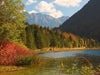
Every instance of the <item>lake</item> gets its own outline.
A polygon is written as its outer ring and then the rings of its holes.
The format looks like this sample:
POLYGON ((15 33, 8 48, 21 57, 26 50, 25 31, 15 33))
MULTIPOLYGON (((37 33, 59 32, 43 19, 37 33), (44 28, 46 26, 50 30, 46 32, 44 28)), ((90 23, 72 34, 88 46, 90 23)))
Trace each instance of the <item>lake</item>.
MULTIPOLYGON (((77 58, 84 57, 88 59, 94 66, 96 66, 100 65, 100 50, 83 50, 79 51, 80 50, 76 51, 71 51, 57 52, 53 52, 41 54, 37 54, 43 58, 41 62, 41 64, 37 65, 35 65, 27 66, 25 70, 22 70, 14 72, 8 73, 6 74, 6 73, 2 75, 69 75, 69 74, 67 74, 66 70, 72 67, 73 64, 76 64, 77 60, 77 58)), ((73 73, 75 74, 70 74, 72 75, 81 75, 78 73, 73 73)))

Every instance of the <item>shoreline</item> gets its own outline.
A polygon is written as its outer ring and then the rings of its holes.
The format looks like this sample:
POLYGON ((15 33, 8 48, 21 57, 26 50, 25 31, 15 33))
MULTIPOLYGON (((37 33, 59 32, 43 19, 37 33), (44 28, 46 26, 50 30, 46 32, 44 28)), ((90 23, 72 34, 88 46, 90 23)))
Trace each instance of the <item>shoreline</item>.
MULTIPOLYGON (((48 52, 62 52, 62 51, 78 51, 78 50, 100 50, 100 48, 54 48, 54 50, 51 51, 51 50, 49 50, 49 48, 46 48, 41 50, 34 50, 34 52, 35 54, 39 54, 39 53, 48 53, 48 52), (45 49, 47 49, 45 50, 45 49)), ((25 67, 22 67, 22 66, 21 67, 18 67, 18 66, 0 66, 1 67, 0 73, 2 73, 3 74, 8 72, 9 73, 9 72, 14 72, 25 69, 25 67)), ((41 57, 40 57, 41 58, 41 57)))
POLYGON ((48 47, 45 51, 45 49, 39 50, 41 49, 37 50, 34 50, 34 53, 37 54, 42 53, 55 52, 70 51, 74 51, 81 50, 91 50, 89 49, 94 50, 99 50, 100 48, 54 48, 54 50, 49 50, 49 49, 48 47))

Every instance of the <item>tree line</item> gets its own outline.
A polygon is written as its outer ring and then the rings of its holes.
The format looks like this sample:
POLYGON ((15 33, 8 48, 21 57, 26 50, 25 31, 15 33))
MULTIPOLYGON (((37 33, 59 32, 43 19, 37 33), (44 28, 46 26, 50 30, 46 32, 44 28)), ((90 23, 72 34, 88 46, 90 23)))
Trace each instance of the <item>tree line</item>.
POLYGON ((99 45, 99 44, 96 40, 84 38, 78 37, 80 36, 75 36, 75 35, 70 33, 62 32, 59 30, 54 31, 48 27, 46 28, 45 26, 44 28, 38 25, 34 24, 30 25, 27 25, 23 33, 22 38, 24 44, 29 48, 34 50, 35 49, 39 49, 51 47, 64 48, 68 48, 83 47, 89 47, 87 48, 98 47, 99 45))

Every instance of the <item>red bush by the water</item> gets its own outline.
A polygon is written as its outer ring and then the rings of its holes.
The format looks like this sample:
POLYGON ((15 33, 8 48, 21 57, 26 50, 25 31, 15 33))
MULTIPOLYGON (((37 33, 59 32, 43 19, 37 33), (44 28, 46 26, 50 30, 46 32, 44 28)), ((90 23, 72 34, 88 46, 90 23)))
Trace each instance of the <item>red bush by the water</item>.
POLYGON ((15 61, 17 57, 22 56, 26 56, 30 54, 30 51, 28 49, 22 48, 19 46, 8 41, 0 41, 0 65, 15 65, 15 61))

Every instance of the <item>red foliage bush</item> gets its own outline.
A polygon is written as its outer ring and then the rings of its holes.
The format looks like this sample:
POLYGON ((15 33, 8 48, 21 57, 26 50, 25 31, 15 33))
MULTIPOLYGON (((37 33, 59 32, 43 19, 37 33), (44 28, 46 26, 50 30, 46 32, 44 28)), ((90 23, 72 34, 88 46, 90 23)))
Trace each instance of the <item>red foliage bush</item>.
POLYGON ((26 56, 30 54, 31 53, 28 49, 22 48, 19 46, 8 41, 1 41, 0 39, 0 65, 15 65, 16 58, 20 56, 26 56))

